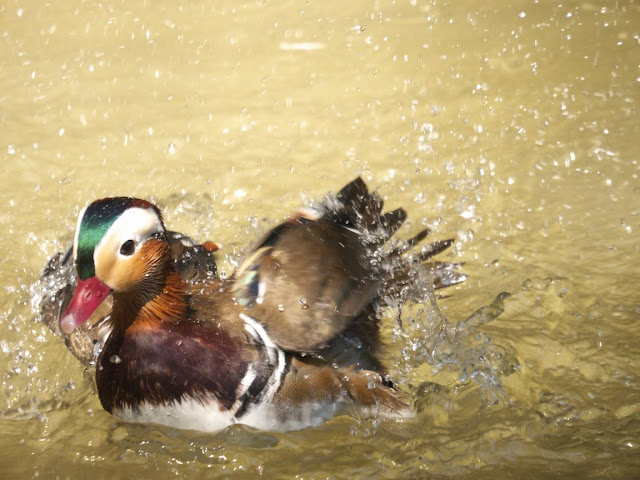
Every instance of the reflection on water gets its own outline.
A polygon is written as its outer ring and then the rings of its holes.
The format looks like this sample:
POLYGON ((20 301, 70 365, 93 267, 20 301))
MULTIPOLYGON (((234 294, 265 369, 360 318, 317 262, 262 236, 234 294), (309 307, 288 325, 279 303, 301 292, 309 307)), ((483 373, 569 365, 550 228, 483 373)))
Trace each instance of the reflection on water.
POLYGON ((0 422, 2 426, 0 469, 9 478, 199 476, 334 478, 418 477, 507 478, 539 477, 632 478, 640 469, 638 457, 640 423, 638 254, 640 215, 637 145, 639 7, 632 1, 608 5, 585 2, 432 2, 213 3, 147 5, 143 2, 68 2, 63 5, 15 0, 0 6, 1 80, 0 151, 3 167, 0 220, 1 354, 0 422), (239 426, 214 435, 122 424, 102 411, 93 389, 92 376, 32 314, 31 290, 48 258, 68 245, 79 209, 92 198, 117 194, 137 195, 160 202, 171 228, 223 244, 221 270, 231 273, 243 247, 303 202, 339 187, 358 174, 380 189, 389 206, 406 206, 412 223, 399 233, 408 238, 427 224, 438 236, 456 234, 457 242, 449 260, 463 263, 468 279, 437 304, 403 308, 400 319, 390 310, 384 333, 404 390, 413 397, 418 417, 406 423, 340 417, 321 427, 288 434, 266 434, 239 426), (472 314, 483 305, 501 316, 490 322, 472 314))

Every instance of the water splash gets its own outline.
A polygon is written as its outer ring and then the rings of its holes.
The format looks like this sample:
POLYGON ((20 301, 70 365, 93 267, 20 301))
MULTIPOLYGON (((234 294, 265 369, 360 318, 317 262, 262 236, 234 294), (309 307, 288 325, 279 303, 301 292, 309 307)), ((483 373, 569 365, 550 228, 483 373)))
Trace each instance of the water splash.
POLYGON ((88 321, 68 335, 63 335, 60 329, 59 320, 61 316, 71 299, 77 283, 77 279, 73 265, 71 244, 67 249, 57 253, 48 261, 39 280, 30 287, 31 303, 31 309, 36 320, 42 322, 57 336, 62 336, 69 351, 86 366, 93 365, 110 331, 107 318, 111 308, 111 298, 107 299, 91 316, 88 321))
POLYGON ((501 378, 512 373, 520 368, 515 352, 509 347, 505 347, 494 343, 489 335, 481 331, 481 327, 501 315, 504 310, 504 302, 511 294, 504 292, 499 294, 491 304, 483 306, 477 310, 465 320, 454 322, 448 320, 437 304, 437 296, 433 290, 433 279, 424 277, 430 272, 423 270, 413 272, 416 277, 413 290, 407 293, 407 299, 412 296, 419 305, 403 313, 402 304, 397 306, 399 324, 394 330, 395 337, 401 339, 403 346, 403 356, 405 363, 404 374, 407 375, 416 368, 426 363, 430 365, 434 375, 447 370, 455 370, 460 383, 465 384, 472 380, 482 387, 489 399, 489 404, 501 400, 509 402, 509 398, 502 386, 501 378))

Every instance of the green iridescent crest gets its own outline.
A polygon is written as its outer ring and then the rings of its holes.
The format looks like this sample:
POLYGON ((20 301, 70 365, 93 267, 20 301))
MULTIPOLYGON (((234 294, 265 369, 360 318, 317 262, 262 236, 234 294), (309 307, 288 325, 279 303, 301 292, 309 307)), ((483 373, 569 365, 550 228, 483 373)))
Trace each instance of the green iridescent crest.
POLYGON ((153 208, 160 217, 160 213, 154 205, 143 200, 126 197, 115 197, 98 200, 90 204, 86 209, 80 221, 76 235, 75 263, 78 274, 81 280, 85 280, 95 275, 94 252, 96 247, 112 225, 126 210, 132 207, 153 208))

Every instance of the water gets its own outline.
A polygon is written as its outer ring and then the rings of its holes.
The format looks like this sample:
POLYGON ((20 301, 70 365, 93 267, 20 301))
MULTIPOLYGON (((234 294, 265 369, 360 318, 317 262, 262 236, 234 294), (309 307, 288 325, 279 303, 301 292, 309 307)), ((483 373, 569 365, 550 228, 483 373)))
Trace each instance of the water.
POLYGON ((640 9, 636 2, 452 2, 209 2, 164 4, 75 1, 58 4, 13 0, 0 6, 0 93, 0 152, 4 173, 0 181, 0 285, 4 294, 0 312, 0 468, 6 478, 52 477, 139 478, 157 477, 270 478, 635 478, 640 470, 639 293, 640 184, 637 153, 639 84, 640 9), (223 244, 222 274, 231 274, 242 248, 277 221, 329 190, 335 191, 358 174, 380 191, 389 207, 405 206, 412 223, 399 233, 407 239, 428 224, 438 239, 458 238, 448 260, 463 262, 468 279, 437 303, 451 327, 442 334, 435 317, 421 324, 431 308, 404 310, 402 331, 390 312, 385 328, 389 359, 401 359, 406 346, 410 362, 397 364, 402 388, 413 395, 418 419, 403 423, 340 417, 321 427, 287 434, 262 433, 239 427, 213 435, 120 423, 101 410, 89 373, 43 325, 34 321, 30 290, 49 256, 68 245, 79 209, 91 199, 116 194, 136 195, 159 202, 171 228, 223 244), (502 315, 489 323, 463 322, 479 307, 490 304, 502 292, 509 292, 502 315), (439 334, 455 341, 434 352, 439 334))

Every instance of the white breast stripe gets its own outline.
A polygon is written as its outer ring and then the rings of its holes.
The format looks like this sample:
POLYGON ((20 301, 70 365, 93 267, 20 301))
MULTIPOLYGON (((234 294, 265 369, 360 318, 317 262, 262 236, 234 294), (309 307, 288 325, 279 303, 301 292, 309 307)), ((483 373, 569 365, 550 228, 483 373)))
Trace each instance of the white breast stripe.
POLYGON ((257 340, 264 344, 267 349, 267 353, 269 357, 269 361, 274 365, 276 361, 276 353, 274 350, 278 349, 277 345, 272 341, 262 326, 254 319, 246 314, 240 313, 239 316, 245 323, 246 330, 257 340))
POLYGON ((270 402, 273 397, 280 386, 286 365, 285 356, 284 352, 277 346, 269 336, 262 325, 253 318, 240 312, 240 317, 245 323, 245 327, 250 334, 261 341, 267 349, 269 360, 275 367, 274 371, 267 383, 267 387, 262 397, 261 402, 270 402))
POLYGON ((230 410, 236 412, 241 406, 243 402, 243 395, 247 392, 254 380, 257 375, 256 371, 251 364, 249 364, 246 372, 240 384, 236 393, 236 400, 230 410))

